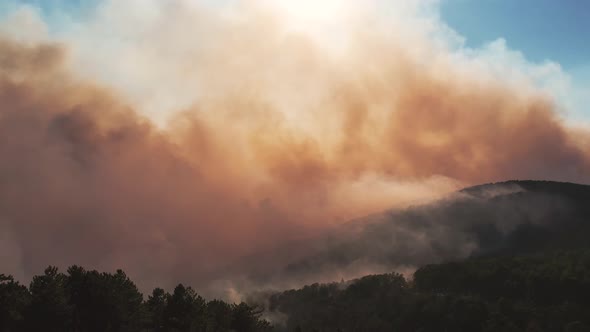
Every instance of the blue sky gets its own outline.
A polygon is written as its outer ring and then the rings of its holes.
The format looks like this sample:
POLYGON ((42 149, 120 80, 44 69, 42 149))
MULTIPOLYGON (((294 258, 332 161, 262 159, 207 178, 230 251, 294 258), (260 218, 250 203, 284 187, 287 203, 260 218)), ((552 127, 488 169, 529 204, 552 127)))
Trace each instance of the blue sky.
POLYGON ((538 62, 549 59, 560 63, 565 69, 570 70, 590 64, 590 1, 585 0, 442 0, 441 13, 444 21, 466 38, 468 46, 477 47, 484 43, 501 37, 507 40, 508 44, 511 48, 521 50, 530 60, 538 62))
POLYGON ((441 0, 440 12, 443 21, 465 38, 467 47, 477 48, 491 41, 501 38, 505 39, 509 48, 522 52, 527 59, 534 62, 553 61, 559 63, 572 79, 572 85, 577 88, 572 94, 577 109, 571 111, 578 117, 586 121, 590 118, 590 63, 590 1, 586 0, 441 0))
POLYGON ((49 24, 49 28, 56 28, 60 25, 60 21, 64 19, 63 15, 65 13, 69 16, 78 19, 82 18, 86 15, 91 14, 96 5, 101 1, 99 0, 0 0, 0 14, 10 12, 20 5, 25 4, 39 8, 44 18, 49 24))

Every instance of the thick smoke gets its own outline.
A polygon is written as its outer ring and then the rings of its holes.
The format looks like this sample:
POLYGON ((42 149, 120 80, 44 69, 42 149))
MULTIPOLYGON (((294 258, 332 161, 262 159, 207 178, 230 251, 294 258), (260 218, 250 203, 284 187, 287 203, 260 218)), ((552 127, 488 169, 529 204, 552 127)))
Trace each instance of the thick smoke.
POLYGON ((287 251, 273 254, 284 258, 277 261, 273 273, 268 273, 268 260, 264 265, 251 267, 251 273, 240 280, 239 287, 244 289, 263 288, 267 285, 279 285, 278 289, 298 286, 298 282, 326 282, 357 277, 364 274, 389 272, 393 269, 409 276, 418 267, 428 264, 488 254, 510 254, 535 252, 548 249, 578 248, 587 246, 586 236, 590 225, 587 220, 590 210, 586 204, 590 196, 590 186, 552 182, 521 181, 495 184, 467 189, 430 204, 392 210, 366 217, 349 223, 346 228, 342 228, 313 241, 293 243, 290 249, 301 247, 298 257, 289 256, 287 251))
MULTIPOLYGON (((27 278, 49 264, 64 266, 76 264, 102 269, 124 268, 145 287, 183 281, 200 287, 219 277, 217 271, 244 256, 267 251, 286 242, 309 238, 350 219, 387 208, 435 198, 464 185, 515 178, 535 178, 589 182, 588 132, 565 125, 549 95, 519 75, 502 75, 479 59, 459 54, 436 32, 445 28, 425 15, 421 5, 399 5, 398 12, 384 18, 368 5, 341 20, 304 29, 257 1, 224 6, 195 5, 187 1, 154 2, 105 1, 90 20, 56 36, 30 37, 13 29, 2 36, 0 43, 0 157, 0 248, 15 255, 1 256, 3 271, 27 278)), ((379 236, 404 237, 394 229, 374 231, 379 236)))

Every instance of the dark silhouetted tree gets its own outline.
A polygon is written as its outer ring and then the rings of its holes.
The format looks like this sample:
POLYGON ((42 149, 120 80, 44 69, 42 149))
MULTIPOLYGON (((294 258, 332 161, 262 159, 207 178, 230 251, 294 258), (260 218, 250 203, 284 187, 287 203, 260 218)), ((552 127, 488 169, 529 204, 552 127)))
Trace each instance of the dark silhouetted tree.
POLYGON ((146 302, 146 309, 148 313, 149 320, 147 323, 148 327, 150 327, 157 332, 161 331, 165 331, 164 319, 164 315, 166 310, 167 303, 167 299, 170 295, 166 293, 163 289, 159 288, 155 288, 152 293, 148 298, 146 302))
POLYGON ((26 287, 15 281, 13 277, 0 274, 0 331, 5 332, 22 331, 24 320, 24 316, 23 314, 30 302, 30 295, 26 287))
POLYGON ((188 332, 199 331, 203 331, 205 323, 205 302, 201 297, 197 295, 191 287, 186 287, 180 284, 174 288, 173 294, 168 296, 167 305, 164 311, 164 326, 167 331, 184 331, 188 332))
POLYGON ((261 320, 260 318, 263 311, 260 309, 249 305, 245 303, 238 304, 234 304, 232 307, 232 322, 231 327, 235 330, 241 332, 247 332, 266 331, 271 329, 270 324, 264 320, 261 320))
POLYGON ((45 271, 43 275, 34 277, 29 287, 31 295, 31 302, 26 312, 27 327, 29 331, 38 331, 57 332, 70 331, 72 328, 72 309, 67 295, 65 286, 68 278, 63 274, 58 272, 58 268, 49 266, 45 271))
POLYGON ((231 330, 233 318, 233 311, 231 305, 222 301, 214 300, 207 303, 207 332, 226 332, 231 330))

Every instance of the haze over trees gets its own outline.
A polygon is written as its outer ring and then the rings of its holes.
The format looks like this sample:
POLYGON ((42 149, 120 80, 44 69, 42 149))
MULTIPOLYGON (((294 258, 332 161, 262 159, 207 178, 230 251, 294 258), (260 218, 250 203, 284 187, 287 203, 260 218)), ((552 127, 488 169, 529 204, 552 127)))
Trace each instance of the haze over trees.
POLYGON ((43 274, 34 277, 28 288, 21 284, 10 276, 0 275, 0 331, 5 332, 31 331, 60 332, 74 331, 79 332, 91 332, 188 331, 242 331, 247 332, 270 331, 270 324, 261 318, 261 310, 243 303, 231 304, 218 300, 206 301, 191 288, 180 284, 170 294, 157 287, 145 300, 133 282, 120 269, 113 274, 88 271, 81 267, 71 266, 64 275, 54 267, 48 267, 43 274))
POLYGON ((577 250, 529 255, 473 258, 458 262, 424 266, 416 271, 412 280, 396 273, 371 275, 353 281, 325 284, 315 284, 265 296, 263 303, 232 304, 219 300, 206 301, 190 287, 178 285, 171 294, 157 287, 145 300, 134 284, 121 269, 114 274, 89 271, 75 265, 64 274, 53 267, 46 268, 44 275, 35 276, 28 289, 9 276, 0 275, 0 332, 34 331, 82 331, 86 332, 119 331, 245 331, 404 331, 437 332, 441 331, 490 332, 494 331, 551 332, 590 332, 590 250, 577 250), (265 311, 270 317, 281 317, 271 324, 262 318, 265 311))
POLYGON ((403 331, 438 332, 442 331, 487 332, 513 331, 530 332, 557 332, 590 331, 590 251, 584 250, 512 257, 510 256, 470 259, 460 262, 426 266, 417 270, 412 281, 398 274, 373 275, 349 282, 310 285, 298 290, 292 290, 272 295, 267 310, 286 314, 286 322, 276 329, 283 331, 403 331))
MULTIPOLYGON (((461 191, 473 198, 451 201, 421 210, 412 209, 392 215, 391 222, 416 227, 462 227, 478 241, 480 250, 463 259, 450 259, 437 264, 423 264, 412 276, 395 273, 372 275, 345 282, 314 284, 299 289, 260 293, 252 292, 245 303, 234 304, 218 300, 206 300, 190 287, 178 284, 170 293, 161 288, 155 289, 145 297, 122 270, 109 274, 73 266, 61 273, 56 267, 48 267, 42 275, 35 276, 27 287, 8 275, 0 274, 0 332, 57 331, 73 332, 232 331, 290 331, 329 332, 366 331, 437 332, 443 331, 488 332, 502 331, 517 332, 590 332, 590 244, 589 209, 590 186, 547 182, 524 181, 474 187, 461 191), (503 233, 503 225, 513 225, 503 233)), ((305 267, 318 269, 326 256, 318 256, 305 267)), ((379 234, 393 234, 389 224, 378 224, 379 234)), ((389 245, 389 256, 405 254, 389 245)), ((340 254, 348 247, 340 245, 340 254)), ((437 242, 422 244, 435 246, 437 242)))
POLYGON ((559 250, 572 250, 589 248, 590 226, 590 186, 546 181, 510 181, 467 188, 429 204, 421 204, 402 209, 394 209, 375 214, 344 224, 322 237, 288 246, 281 252, 277 250, 268 255, 278 263, 272 265, 271 259, 259 259, 265 252, 253 256, 246 268, 252 271, 252 280, 262 287, 269 284, 288 284, 287 280, 306 280, 311 283, 321 280, 326 281, 358 278, 359 265, 377 274, 395 271, 405 271, 406 267, 420 267, 428 264, 455 261, 485 255, 503 255, 526 254, 559 250), (294 253, 302 253, 297 257, 294 253))

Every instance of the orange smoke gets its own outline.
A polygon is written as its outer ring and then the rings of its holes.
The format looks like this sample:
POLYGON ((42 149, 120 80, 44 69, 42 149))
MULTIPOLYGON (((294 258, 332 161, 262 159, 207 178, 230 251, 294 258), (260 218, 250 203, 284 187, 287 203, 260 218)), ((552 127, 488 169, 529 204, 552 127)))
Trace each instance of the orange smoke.
MULTIPOLYGON (((422 41, 417 48, 380 33, 354 30, 342 53, 325 50, 319 41, 281 29, 279 21, 265 18, 230 24, 212 24, 206 32, 216 34, 204 49, 191 49, 190 68, 177 76, 195 86, 197 96, 190 106, 179 109, 164 128, 145 115, 139 103, 128 102, 120 91, 72 71, 68 45, 19 43, 5 36, 0 45, 0 225, 12 239, 4 243, 20 257, 10 268, 28 277, 46 266, 78 264, 101 269, 124 268, 150 286, 165 281, 206 281, 210 272, 245 254, 267 249, 367 213, 441 195, 464 185, 509 179, 535 178, 590 182, 587 131, 571 131, 556 114, 551 99, 534 89, 522 89, 479 73, 460 70, 460 65, 438 54, 443 51, 422 41)), ((168 82, 160 82, 164 91, 168 82)))

